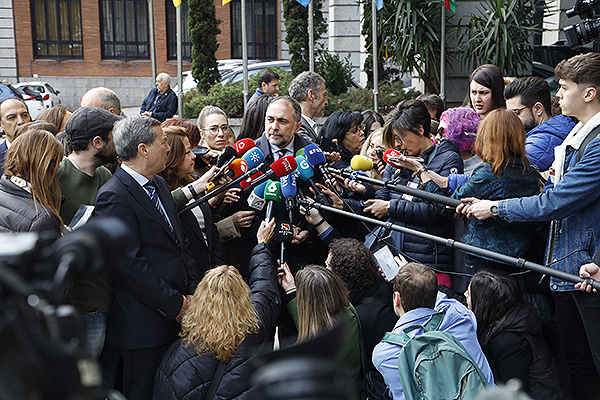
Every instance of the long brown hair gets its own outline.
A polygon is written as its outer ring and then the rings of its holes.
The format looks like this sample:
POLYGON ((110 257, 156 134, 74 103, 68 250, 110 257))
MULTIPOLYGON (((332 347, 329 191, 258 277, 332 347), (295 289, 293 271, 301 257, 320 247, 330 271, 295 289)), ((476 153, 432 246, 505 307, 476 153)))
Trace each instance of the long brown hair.
POLYGON ((321 266, 313 265, 307 265, 298 272, 295 278, 297 289, 298 319, 299 319, 298 328, 299 333, 298 340, 301 341, 317 336, 327 330, 332 328, 337 321, 335 315, 341 310, 349 306, 348 294, 346 287, 340 277, 331 271, 321 266))
POLYGON ((168 126, 162 129, 167 138, 167 141, 171 149, 168 154, 166 160, 166 168, 158 174, 165 179, 171 190, 175 189, 193 181, 193 178, 189 176, 181 177, 177 176, 177 168, 181 165, 184 160, 186 151, 183 141, 185 137, 189 138, 185 128, 177 126, 168 126))
POLYGON ((504 109, 494 109, 479 123, 477 135, 474 146, 475 153, 484 161, 491 165, 495 175, 502 174, 504 168, 510 163, 518 159, 526 166, 528 165, 525 149, 525 132, 524 127, 521 121, 514 112, 504 109))
POLYGON ((259 331, 259 318, 251 302, 251 291, 235 267, 231 266, 219 266, 208 271, 198 286, 187 310, 182 319, 182 327, 180 335, 183 339, 182 344, 187 347, 193 346, 199 354, 208 352, 215 356, 219 361, 229 362, 247 335, 259 331))
POLYGON ((18 176, 31 184, 31 193, 37 210, 40 204, 45 207, 47 213, 53 212, 60 220, 58 211, 61 199, 61 193, 57 173, 63 154, 62 147, 59 141, 47 130, 35 129, 26 132, 15 139, 8 150, 5 159, 4 172, 8 177, 18 176))

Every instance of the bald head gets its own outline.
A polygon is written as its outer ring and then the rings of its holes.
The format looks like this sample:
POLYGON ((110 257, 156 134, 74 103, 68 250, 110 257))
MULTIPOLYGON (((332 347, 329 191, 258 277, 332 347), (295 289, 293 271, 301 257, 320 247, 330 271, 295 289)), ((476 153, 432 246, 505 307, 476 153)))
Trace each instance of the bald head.
POLYGON ((113 91, 105 87, 98 87, 92 89, 85 93, 81 100, 81 107, 95 107, 104 109, 114 114, 119 115, 121 114, 121 104, 119 96, 113 91))

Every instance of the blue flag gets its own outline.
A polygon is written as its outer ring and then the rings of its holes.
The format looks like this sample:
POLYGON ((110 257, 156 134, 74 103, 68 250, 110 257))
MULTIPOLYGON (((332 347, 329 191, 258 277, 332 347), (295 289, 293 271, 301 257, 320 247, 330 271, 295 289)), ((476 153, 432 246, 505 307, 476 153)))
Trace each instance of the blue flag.
POLYGON ((307 7, 311 0, 297 0, 303 7, 307 7))
POLYGON ((380 11, 383 7, 383 0, 374 0, 376 1, 376 5, 377 11, 380 11))

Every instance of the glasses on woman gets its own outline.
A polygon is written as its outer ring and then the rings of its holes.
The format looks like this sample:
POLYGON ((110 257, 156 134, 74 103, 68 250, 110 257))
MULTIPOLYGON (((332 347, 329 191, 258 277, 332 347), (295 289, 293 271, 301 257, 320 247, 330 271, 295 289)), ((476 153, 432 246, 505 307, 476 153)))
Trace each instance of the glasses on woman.
POLYGON ((345 133, 347 134, 360 134, 364 133, 364 129, 362 125, 358 125, 356 126, 350 130, 345 133))
POLYGON ((220 130, 225 134, 229 132, 230 128, 230 126, 226 124, 219 126, 215 125, 211 126, 208 128, 204 129, 204 131, 210 132, 211 135, 216 136, 220 130))
POLYGON ((402 143, 404 138, 405 138, 408 132, 405 132, 400 135, 396 134, 394 134, 394 138, 397 142, 402 143))

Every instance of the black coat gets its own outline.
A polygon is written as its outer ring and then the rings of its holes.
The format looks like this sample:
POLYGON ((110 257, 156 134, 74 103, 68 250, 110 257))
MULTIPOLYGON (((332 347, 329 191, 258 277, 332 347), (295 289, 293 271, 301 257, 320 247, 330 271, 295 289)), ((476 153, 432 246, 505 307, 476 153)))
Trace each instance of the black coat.
POLYGON ((96 200, 95 215, 118 217, 126 226, 130 235, 130 244, 127 248, 126 254, 110 265, 109 270, 114 286, 114 297, 109 314, 107 336, 107 342, 127 349, 141 349, 171 344, 176 339, 179 326, 175 320, 183 305, 183 295, 193 294, 198 281, 193 260, 186 241, 171 193, 164 179, 159 176, 154 177, 157 192, 174 229, 174 233, 145 190, 135 179, 119 166, 115 173, 99 191, 96 200))
POLYGON ((173 116, 177 110, 177 97, 171 88, 169 88, 162 94, 160 94, 157 88, 153 88, 144 100, 140 109, 140 113, 147 111, 152 112, 152 117, 162 122, 169 118, 173 117, 173 116), (156 105, 154 103, 156 98, 156 105))
POLYGON ((558 369, 542 335, 541 325, 533 310, 525 300, 522 303, 514 307, 492 332, 490 338, 481 346, 492 368, 496 383, 504 383, 513 377, 523 381, 524 390, 534 399, 547 400, 567 398, 562 388, 560 375, 558 369))
MULTIPOLYGON (((215 395, 214 399, 252 399, 256 398, 250 383, 250 378, 254 371, 251 360, 261 346, 270 345, 270 336, 273 332, 281 304, 276 273, 268 246, 264 244, 259 244, 253 250, 250 265, 251 270, 250 287, 252 294, 251 300, 260 320, 260 328, 258 332, 246 337, 235 354, 227 365, 215 395)), ((171 346, 164 357, 156 375, 154 387, 154 399, 159 400, 184 399, 203 399, 210 385, 219 362, 209 353, 198 354, 194 347, 183 347, 180 339, 171 346)))

